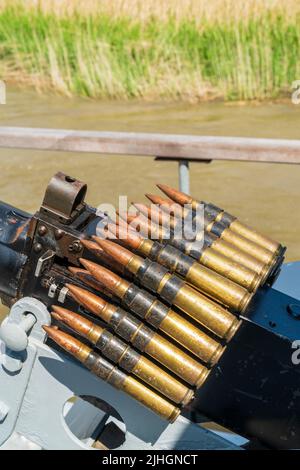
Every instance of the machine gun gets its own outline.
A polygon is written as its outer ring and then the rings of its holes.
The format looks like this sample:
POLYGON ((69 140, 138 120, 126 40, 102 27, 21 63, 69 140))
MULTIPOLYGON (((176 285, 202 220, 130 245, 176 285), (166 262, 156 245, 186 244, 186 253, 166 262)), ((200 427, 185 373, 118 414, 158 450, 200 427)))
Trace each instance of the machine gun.
MULTIPOLYGON (((177 254, 172 250, 158 258, 165 267, 158 268, 154 256, 158 249, 152 247, 145 261, 136 261, 135 268, 117 263, 118 257, 109 245, 92 249, 89 243, 103 217, 84 202, 87 188, 85 183, 58 172, 50 181, 40 210, 32 216, 5 203, 0 203, 0 295, 2 302, 12 310, 1 326, 0 419, 0 445, 4 446, 25 439, 27 444, 44 448, 86 448, 96 435, 99 446, 122 448, 196 448, 225 448, 236 447, 227 441, 196 424, 200 414, 268 448, 300 448, 299 368, 292 360, 295 343, 300 337, 300 302, 296 292, 290 295, 275 288, 285 276, 285 269, 272 287, 279 273, 284 251, 280 246, 277 254, 263 271, 263 282, 257 282, 252 292, 209 268, 195 268, 187 286, 184 281, 187 273, 184 269, 178 275, 169 273, 173 265, 166 260, 177 254), (141 403, 100 380, 66 354, 57 342, 46 335, 42 327, 51 325, 50 309, 56 304, 102 329, 108 325, 95 312, 72 294, 70 285, 85 291, 88 296, 101 296, 103 301, 115 306, 115 311, 133 327, 142 323, 145 333, 143 346, 134 343, 125 327, 111 323, 108 328, 144 353, 147 361, 157 368, 161 383, 146 383, 146 389, 161 400, 163 410, 167 408, 172 425, 165 421, 167 412, 153 413, 141 395, 135 396, 141 403), (185 359, 188 368, 199 371, 202 378, 194 390, 195 398, 184 401, 180 411, 173 390, 168 391, 161 385, 167 373, 180 393, 193 388, 195 384, 184 369, 181 382, 175 365, 149 347, 154 337, 156 345, 166 344, 185 359), (82 276, 74 274, 84 259, 87 267, 99 264, 99 250, 101 266, 123 279, 128 296, 121 296, 103 282, 103 272, 97 279, 97 271, 82 276), (62 411, 73 394, 80 398, 77 413, 74 405, 62 421, 62 411), (127 438, 118 439, 114 445, 106 435, 109 428, 114 427, 114 437, 124 426, 127 438), (217 319, 210 322, 196 317, 202 310, 202 302, 217 319), (189 335, 178 337, 183 323, 205 348, 189 340, 189 335), (151 301, 160 306, 151 320, 148 314, 151 301), (210 273, 210 281, 201 289, 201 277, 210 273), (201 293, 188 286, 199 281, 201 293), (200 310, 191 312, 191 305, 198 302, 200 310), (211 289, 214 279, 219 282, 219 289, 211 289), (162 289, 158 284, 163 278, 168 280, 162 289), (225 324, 230 326, 230 332, 221 330, 225 324), (175 326, 172 335, 167 320, 175 326), (83 426, 83 415, 91 419, 83 426), (197 299, 186 303, 181 298, 197 299), (66 421, 74 434, 66 429, 66 421)), ((135 366, 122 363, 112 350, 111 356, 120 367, 114 386, 126 383, 124 369, 129 371, 130 382, 135 366)), ((75 330, 71 336, 87 349, 91 339, 75 330)), ((212 226, 222 239, 220 231, 221 221, 212 226)), ((181 258, 183 264, 193 265, 192 258, 181 258)), ((59 324, 61 332, 69 334, 68 326, 59 324)), ((140 360, 135 351, 127 362, 140 360)), ((95 373, 95 368, 89 355, 89 368, 95 373)), ((214 233, 214 247, 219 247, 214 233)), ((241 282, 245 279, 238 270, 241 282)), ((95 345, 102 351, 100 342, 95 345)))

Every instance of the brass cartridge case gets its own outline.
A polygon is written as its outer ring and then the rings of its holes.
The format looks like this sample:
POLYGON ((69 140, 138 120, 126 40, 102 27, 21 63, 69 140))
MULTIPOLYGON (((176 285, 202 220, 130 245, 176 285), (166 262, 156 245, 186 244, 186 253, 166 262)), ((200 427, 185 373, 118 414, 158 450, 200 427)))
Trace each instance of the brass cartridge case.
MULTIPOLYGON (((203 204, 205 213, 211 220, 211 221, 220 222, 226 227, 252 242, 269 251, 276 256, 283 254, 283 247, 277 242, 255 231, 242 223, 234 216, 211 203, 207 203, 203 201, 199 201, 184 193, 165 185, 158 184, 157 186, 168 196, 174 201, 182 206, 187 205, 191 205, 192 210, 196 211, 199 206, 203 204)), ((167 199, 166 203, 169 203, 167 199)))
POLYGON ((212 364, 216 362, 223 352, 223 348, 220 344, 169 308, 148 292, 125 280, 107 270, 103 267, 98 266, 85 260, 82 260, 86 268, 91 270, 92 274, 96 277, 103 280, 103 273, 114 279, 114 285, 113 290, 115 295, 119 297, 123 305, 127 306, 132 311, 152 325, 155 329, 159 329, 207 363, 212 364))
POLYGON ((140 359, 133 368, 131 373, 142 379, 147 384, 175 403, 178 404, 187 405, 194 398, 194 394, 192 390, 187 388, 184 384, 180 382, 152 363, 145 357, 141 356, 140 359))
POLYGON ((280 243, 254 230, 241 222, 234 216, 220 208, 210 203, 204 203, 206 212, 214 216, 216 222, 220 222, 231 230, 251 241, 268 250, 276 256, 282 254, 283 248, 280 243))
POLYGON ((214 271, 200 264, 192 258, 170 245, 162 245, 145 239, 141 241, 139 249, 144 255, 148 256, 167 268, 171 271, 175 272, 181 276, 189 283, 197 289, 213 298, 226 306, 240 312, 244 311, 252 297, 246 289, 227 278, 220 275, 214 271))
POLYGON ((76 332, 90 341, 103 355, 129 373, 133 374, 171 400, 176 403, 180 403, 184 405, 188 404, 194 396, 193 391, 188 389, 185 385, 174 378, 145 357, 138 353, 126 343, 116 336, 115 336, 107 330, 97 325, 77 314, 56 306, 53 316, 57 319, 64 322, 76 332))
MULTIPOLYGON (((145 349, 145 352, 157 360, 183 380, 198 389, 205 381, 208 376, 210 371, 198 361, 195 360, 157 333, 156 332, 148 343, 145 349)), ((211 357, 211 363, 214 363, 219 358, 220 354, 224 349, 219 345, 218 353, 211 357)))
POLYGON ((127 375, 123 382, 122 390, 124 391, 157 414, 161 417, 171 422, 171 423, 176 420, 180 413, 180 409, 175 406, 169 402, 165 399, 161 397, 145 386, 130 376, 127 375))
POLYGON ((121 300, 123 304, 128 306, 134 312, 143 318, 157 329, 159 329, 207 363, 214 364, 219 358, 224 350, 220 344, 190 323, 149 293, 139 288, 132 283, 121 300))
MULTIPOLYGON (((165 227, 160 227, 160 241, 165 244, 169 244, 195 259, 201 264, 232 281, 240 285, 251 292, 256 290, 265 279, 270 270, 265 264, 250 256, 233 246, 222 240, 220 250, 225 252, 227 244, 229 246, 228 256, 219 251, 212 246, 215 240, 220 240, 217 236, 211 233, 207 232, 198 235, 197 240, 193 241, 186 240, 182 238, 174 237, 174 231, 170 232, 170 237, 167 236, 165 227), (255 265, 255 271, 250 267, 255 265)), ((151 250, 146 239, 139 249, 146 256, 150 256, 151 250)), ((181 219, 176 223, 182 223, 181 219)))
POLYGON ((177 280, 170 273, 165 274, 158 287, 158 294, 165 300, 171 303, 179 308, 188 315, 203 325, 218 336, 227 340, 230 340, 235 333, 240 323, 236 317, 216 303, 182 282, 180 288, 177 280))
MULTIPOLYGON (((181 289, 186 294, 190 294, 192 300, 190 304, 195 306, 189 311, 184 311, 219 336, 229 339, 236 330, 238 323, 237 319, 223 308, 184 283, 182 280, 175 275, 170 274, 167 269, 157 263, 153 262, 148 259, 144 259, 134 254, 126 249, 106 240, 100 240, 101 247, 111 255, 117 257, 129 271, 135 275, 140 282, 150 290, 157 293, 166 301, 171 305, 173 304, 181 307, 181 305, 177 305, 176 300, 177 295, 181 289), (218 321, 213 320, 218 313, 218 321), (216 332, 211 328, 217 325, 216 332)), ((96 278, 98 266, 84 260, 80 259, 86 268, 93 270, 96 278)))
MULTIPOLYGON (((204 222, 205 228, 204 233, 197 234, 195 241, 191 241, 189 247, 189 252, 201 253, 198 246, 200 242, 204 241, 204 246, 209 246, 217 252, 252 270, 260 276, 260 283, 262 284, 271 272, 276 261, 276 258, 271 255, 272 261, 267 263, 259 259, 249 252, 248 247, 247 246, 252 243, 252 252, 258 248, 253 246, 253 243, 236 234, 225 228, 225 226, 217 222, 212 222, 206 216, 204 222), (237 243, 242 240, 243 248, 236 246, 233 242, 233 238, 237 239, 237 243)), ((270 251, 267 255, 269 259, 270 251)), ((267 250, 261 249, 265 252, 267 250)))
POLYGON ((211 247, 216 252, 234 260, 236 262, 255 272, 259 276, 260 280, 260 284, 264 283, 272 269, 273 266, 267 265, 263 262, 252 256, 246 252, 237 248, 229 242, 228 244, 225 240, 215 237, 214 241, 212 242, 211 247))
POLYGON ((176 306, 217 335, 228 340, 232 338, 239 325, 239 321, 236 317, 219 305, 206 297, 188 285, 178 277, 169 273, 165 268, 149 260, 142 260, 142 263, 132 259, 128 267, 134 269, 134 263, 140 266, 136 271, 136 275, 140 282, 151 290, 157 293, 167 302, 176 306))
MULTIPOLYGON (((108 323, 113 330, 126 341, 131 343, 135 348, 142 352, 145 352, 189 384, 198 388, 203 384, 209 374, 209 370, 198 361, 191 357, 182 350, 168 341, 148 326, 123 309, 114 305, 105 302, 100 298, 95 295, 80 288, 67 284, 72 291, 72 295, 75 300, 103 320, 108 323), (90 301, 92 296, 95 301, 90 301)), ((223 349, 217 342, 207 343, 207 356, 210 364, 214 364, 218 359, 223 349), (212 353, 209 354, 210 348, 212 353)), ((189 329, 186 333, 186 336, 190 333, 189 329)), ((53 306, 54 310, 58 307, 53 306)), ((170 324, 173 321, 169 320, 170 324)), ((171 324, 169 328, 171 331, 171 324)))
POLYGON ((208 299, 188 286, 184 286, 177 294, 174 300, 174 304, 197 321, 202 324, 207 328, 220 337, 230 340, 235 333, 240 323, 238 319, 228 312, 220 307, 219 305, 208 299))
POLYGON ((275 256, 279 256, 283 250, 283 248, 281 244, 262 234, 252 229, 238 220, 238 218, 231 223, 230 228, 233 231, 255 243, 272 252, 275 256))
POLYGON ((94 374, 117 389, 122 390, 150 409, 164 419, 174 422, 180 413, 180 409, 135 379, 111 364, 111 363, 96 353, 90 348, 66 333, 47 326, 43 326, 48 335, 58 344, 82 363, 94 374))
POLYGON ((220 238, 216 235, 205 230, 203 234, 198 234, 195 241, 181 240, 176 243, 182 243, 188 254, 198 260, 200 259, 206 248, 211 248, 217 253, 224 256, 228 259, 253 271, 259 276, 261 284, 265 280, 271 270, 271 266, 266 264, 230 243, 220 238), (199 245, 199 240, 200 242, 200 248, 199 245))
POLYGON ((207 230, 211 232, 220 237, 220 238, 242 250, 261 261, 267 265, 272 265, 276 262, 276 258, 273 253, 266 249, 242 236, 228 228, 219 222, 210 222, 206 227, 207 230))
MULTIPOLYGON (((153 330, 120 308, 116 308, 110 323, 113 327, 116 325, 115 331, 123 337, 128 340, 138 349, 145 352, 162 364, 174 373, 191 385, 199 387, 203 384, 207 377, 209 372, 207 368, 202 365, 176 346, 171 343, 153 330)), ((207 354, 210 365, 218 360, 223 349, 218 343, 209 342, 206 346, 207 354)), ((169 324, 162 325, 161 331, 165 328, 171 331, 171 319, 169 319, 169 324)), ((192 333, 188 329, 187 334, 192 333)))
POLYGON ((196 262, 192 264, 185 277, 186 281, 198 290, 218 301, 224 305, 238 312, 244 312, 252 298, 252 295, 243 287, 203 266, 196 262))
POLYGON ((221 275, 240 285, 246 289, 251 292, 256 291, 259 286, 261 282, 261 278, 256 272, 249 268, 219 253, 211 247, 206 247, 202 252, 199 258, 199 263, 211 269, 221 275))
POLYGON ((96 375, 107 382, 114 387, 125 392, 162 417, 171 421, 172 422, 178 417, 180 410, 164 398, 160 396, 140 382, 122 371, 91 350, 88 357, 84 362, 84 365, 96 375))
MULTIPOLYGON (((190 196, 166 185, 157 185, 161 190, 174 201, 183 206, 186 205, 190 205, 193 212, 197 210, 201 205, 204 206, 204 225, 206 230, 215 234, 219 237, 246 252, 266 264, 275 266, 277 254, 281 252, 282 248, 275 244, 275 252, 264 245, 259 244, 256 235, 253 235, 252 238, 245 237, 248 228, 243 229, 239 223, 235 225, 236 230, 231 230, 231 224, 237 219, 233 216, 232 216, 216 206, 212 204, 208 204, 202 201, 197 201, 190 196)), ((184 214, 191 211, 183 210, 184 214)))

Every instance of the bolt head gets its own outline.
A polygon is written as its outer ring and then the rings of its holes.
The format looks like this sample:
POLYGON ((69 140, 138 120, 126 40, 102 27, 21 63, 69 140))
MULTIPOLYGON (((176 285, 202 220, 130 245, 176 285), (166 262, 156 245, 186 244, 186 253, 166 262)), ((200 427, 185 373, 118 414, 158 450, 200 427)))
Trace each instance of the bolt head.
POLYGON ((40 225, 42 226, 39 226, 38 232, 40 236, 44 236, 47 232, 47 227, 44 225, 40 225))
POLYGON ((35 243, 33 248, 35 252, 36 253, 37 253, 41 252, 42 248, 42 245, 39 243, 35 243))
POLYGON ((63 236, 63 231, 60 229, 56 229, 54 234, 56 239, 58 240, 62 238, 63 236))
POLYGON ((296 319, 300 319, 300 304, 289 304, 287 307, 287 309, 288 313, 296 319))
POLYGON ((82 249, 83 248, 82 245, 79 240, 74 241, 69 247, 69 250, 70 252, 79 253, 82 249))

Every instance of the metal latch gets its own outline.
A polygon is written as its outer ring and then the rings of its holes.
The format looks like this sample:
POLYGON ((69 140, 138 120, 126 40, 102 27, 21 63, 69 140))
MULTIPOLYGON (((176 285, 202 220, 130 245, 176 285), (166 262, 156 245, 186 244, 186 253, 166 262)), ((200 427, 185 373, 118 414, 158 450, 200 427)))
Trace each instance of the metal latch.
POLYGON ((40 277, 40 276, 45 270, 47 268, 51 265, 51 262, 55 255, 55 252, 52 250, 48 250, 38 259, 35 272, 35 277, 40 277))

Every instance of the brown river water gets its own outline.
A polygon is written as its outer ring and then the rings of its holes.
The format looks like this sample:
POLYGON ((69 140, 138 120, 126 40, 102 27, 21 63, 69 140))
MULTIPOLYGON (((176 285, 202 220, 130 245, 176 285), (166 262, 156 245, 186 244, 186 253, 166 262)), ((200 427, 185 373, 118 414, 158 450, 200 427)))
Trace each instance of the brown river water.
MULTIPOLYGON (((190 104, 161 102, 157 103, 132 101, 128 102, 94 101, 86 99, 70 99, 58 96, 40 95, 32 91, 8 89, 7 104, 0 106, 0 126, 42 127, 72 129, 171 133, 202 135, 218 135, 298 139, 300 127, 300 106, 289 103, 274 103, 242 105, 238 104, 210 103, 190 104)), ((178 181, 178 166, 176 162, 160 162, 148 157, 113 156, 22 150, 0 149, 1 166, 0 179, 0 199, 33 213, 40 205, 47 184, 52 175, 59 169, 88 183, 87 203, 97 206, 101 203, 117 203, 119 194, 128 195, 128 201, 147 201, 143 195, 147 192, 156 192, 155 183, 162 182, 177 187, 178 181)), ((197 198, 212 202, 223 207, 254 227, 280 241, 288 247, 287 261, 300 259, 300 248, 297 235, 300 231, 300 219, 298 211, 300 196, 300 166, 284 164, 275 164, 224 162, 214 162, 209 164, 191 163, 191 193, 197 198)))

